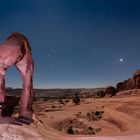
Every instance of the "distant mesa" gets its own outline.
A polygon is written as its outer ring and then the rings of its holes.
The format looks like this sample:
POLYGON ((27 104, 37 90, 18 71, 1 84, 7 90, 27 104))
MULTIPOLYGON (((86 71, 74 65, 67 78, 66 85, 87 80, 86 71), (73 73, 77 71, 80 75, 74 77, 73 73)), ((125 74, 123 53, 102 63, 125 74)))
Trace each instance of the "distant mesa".
MULTIPOLYGON (((42 100, 48 100, 50 98, 54 98, 59 96, 59 97, 63 98, 67 98, 71 96, 72 99, 73 97, 73 103, 78 104, 80 103, 80 98, 86 97, 87 98, 93 97, 98 98, 105 97, 106 95, 109 96, 114 96, 119 92, 134 89, 140 89, 140 70, 138 70, 134 72, 131 78, 128 78, 128 79, 121 82, 119 82, 114 86, 111 85, 105 88, 94 88, 88 89, 84 88, 78 89, 79 88, 75 89, 34 89, 35 98, 37 99, 43 97, 41 98, 46 97, 46 98, 42 100), (80 95, 75 95, 74 97, 75 92, 77 94, 77 93, 80 95)), ((12 96, 14 96, 19 97, 21 93, 21 89, 15 89, 11 87, 7 87, 6 90, 7 95, 12 96)))
POLYGON ((14 88, 10 87, 6 87, 7 90, 12 90, 14 88))

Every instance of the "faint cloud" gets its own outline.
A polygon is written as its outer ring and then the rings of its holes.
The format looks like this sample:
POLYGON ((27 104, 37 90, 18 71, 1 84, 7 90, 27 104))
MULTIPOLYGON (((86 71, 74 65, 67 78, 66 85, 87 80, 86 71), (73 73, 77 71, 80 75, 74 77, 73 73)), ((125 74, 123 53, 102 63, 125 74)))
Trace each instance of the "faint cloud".
POLYGON ((49 54, 46 56, 50 57, 53 55, 49 54))
POLYGON ((58 35, 61 36, 62 34, 61 30, 60 32, 59 30, 58 35))
POLYGON ((49 50, 53 53, 58 52, 58 50, 54 48, 54 49, 49 50))
POLYGON ((97 50, 95 49, 93 49, 91 50, 92 54, 97 54, 97 50))
POLYGON ((50 64, 49 67, 52 68, 56 67, 56 65, 54 64, 50 64))

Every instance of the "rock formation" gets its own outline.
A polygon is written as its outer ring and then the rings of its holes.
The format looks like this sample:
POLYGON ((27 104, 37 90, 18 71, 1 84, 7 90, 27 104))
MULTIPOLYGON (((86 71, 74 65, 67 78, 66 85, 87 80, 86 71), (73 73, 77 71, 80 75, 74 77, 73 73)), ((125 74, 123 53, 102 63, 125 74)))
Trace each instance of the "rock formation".
POLYGON ((138 71, 134 72, 133 77, 133 84, 134 88, 140 88, 140 70, 136 70, 138 71))
POLYGON ((129 90, 133 89, 133 80, 134 79, 130 78, 129 79, 122 82, 119 82, 116 86, 116 91, 118 92, 122 91, 129 90))
POLYGON ((115 96, 116 95, 116 91, 115 87, 111 86, 110 86, 106 88, 106 94, 111 96, 115 96))
MULTIPOLYGON (((8 100, 8 104, 6 103, 5 102, 7 102, 6 97, 5 85, 5 81, 4 76, 6 71, 9 67, 10 66, 14 65, 16 67, 20 74, 22 78, 23 82, 23 86, 22 95, 20 100, 20 104, 19 121, 20 119, 23 123, 25 119, 26 118, 32 121, 32 116, 33 112, 32 108, 33 100, 33 90, 32 92, 33 86, 32 80, 34 68, 34 63, 32 57, 31 49, 27 38, 22 34, 20 33, 14 32, 3 42, 0 45, 0 102, 2 103, 4 102, 4 105, 2 114, 6 115, 7 114, 9 116, 12 112, 12 108, 10 109, 11 111, 9 112, 7 112, 7 111, 7 107, 10 108, 10 106, 5 107, 10 103, 8 100), (6 113, 4 113, 5 110, 6 112, 6 113)), ((11 103, 13 101, 14 103, 14 100, 11 97, 11 103)))

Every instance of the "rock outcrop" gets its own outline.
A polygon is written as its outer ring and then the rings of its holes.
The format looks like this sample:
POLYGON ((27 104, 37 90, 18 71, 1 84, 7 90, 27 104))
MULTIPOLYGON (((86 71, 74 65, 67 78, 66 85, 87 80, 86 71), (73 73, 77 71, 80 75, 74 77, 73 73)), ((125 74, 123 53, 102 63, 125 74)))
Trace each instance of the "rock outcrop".
POLYGON ((115 96, 116 95, 116 91, 115 87, 111 86, 110 86, 106 88, 106 95, 115 96))
POLYGON ((122 82, 119 82, 116 86, 116 91, 118 92, 122 91, 129 90, 133 89, 133 80, 134 79, 130 78, 129 79, 122 82))
POLYGON ((116 91, 118 92, 128 90, 130 90, 135 88, 139 89, 140 87, 140 70, 138 70, 134 72, 133 77, 126 80, 122 82, 119 82, 116 86, 116 91))
POLYGON ((139 89, 140 87, 140 70, 138 70, 134 72, 133 77, 133 84, 134 88, 139 89))

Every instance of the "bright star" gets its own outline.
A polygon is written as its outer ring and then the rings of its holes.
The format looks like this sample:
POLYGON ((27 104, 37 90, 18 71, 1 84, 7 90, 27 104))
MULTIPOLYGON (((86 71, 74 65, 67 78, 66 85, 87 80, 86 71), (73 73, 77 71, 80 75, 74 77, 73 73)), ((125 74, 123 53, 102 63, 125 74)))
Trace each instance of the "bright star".
POLYGON ((124 61, 123 58, 120 58, 119 61, 122 62, 124 61))
POLYGON ((125 62, 124 61, 124 57, 125 59, 124 55, 120 54, 118 54, 118 61, 121 63, 125 62))

